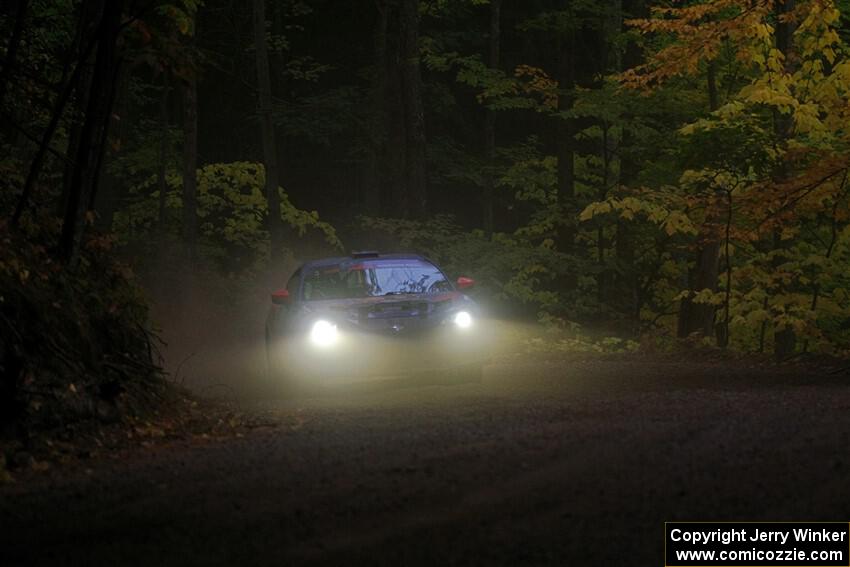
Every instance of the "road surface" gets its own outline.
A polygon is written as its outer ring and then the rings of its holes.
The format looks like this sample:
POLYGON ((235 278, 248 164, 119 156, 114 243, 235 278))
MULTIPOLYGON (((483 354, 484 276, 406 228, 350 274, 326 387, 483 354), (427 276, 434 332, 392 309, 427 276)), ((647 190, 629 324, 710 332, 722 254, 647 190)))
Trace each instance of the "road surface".
POLYGON ((289 402, 263 396, 243 403, 278 416, 283 426, 237 438, 199 445, 182 443, 139 451, 127 459, 95 462, 89 472, 82 468, 0 488, 0 564, 145 565, 603 565, 662 565, 664 520, 848 520, 850 501, 848 438, 850 434, 850 392, 845 377, 788 369, 758 369, 724 364, 636 359, 565 360, 520 360, 487 366, 483 384, 387 384, 343 388, 323 397, 289 402))

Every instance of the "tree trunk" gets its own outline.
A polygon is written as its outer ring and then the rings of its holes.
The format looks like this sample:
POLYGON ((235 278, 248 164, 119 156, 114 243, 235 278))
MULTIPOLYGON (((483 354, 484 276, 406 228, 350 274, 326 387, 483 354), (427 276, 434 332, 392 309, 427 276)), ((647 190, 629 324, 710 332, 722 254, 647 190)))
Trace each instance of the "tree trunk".
MULTIPOLYGON (((774 356, 777 361, 781 361, 791 356, 794 352, 796 345, 796 334, 793 328, 789 326, 774 326, 774 356)), ((788 242, 782 240, 780 229, 775 229, 773 235, 773 249, 775 253, 771 264, 776 270, 788 259, 780 252, 788 247, 788 242)), ((783 289, 774 289, 774 292, 781 293, 783 289)), ((781 288, 782 284, 780 282, 777 286, 781 288)))
MULTIPOLYGON (((557 245, 560 251, 569 254, 575 254, 575 141, 576 127, 574 119, 559 117, 557 120, 556 135, 557 183, 557 195, 561 213, 564 217, 558 230, 557 245)), ((573 90, 575 86, 575 32, 571 30, 558 39, 558 85, 560 92, 558 99, 558 111, 563 112, 571 111, 573 104, 573 90)), ((577 282, 575 274, 568 274, 563 281, 564 287, 569 290, 575 289, 577 282)))
POLYGON ((102 33, 101 8, 94 2, 86 2, 81 8, 80 20, 71 52, 76 51, 79 55, 73 70, 68 77, 68 70, 73 63, 73 54, 65 59, 60 90, 51 113, 51 117, 42 135, 41 140, 29 168, 22 192, 12 218, 13 226, 18 223, 28 203, 32 192, 38 181, 44 161, 67 105, 76 90, 77 95, 74 100, 78 116, 72 118, 66 155, 68 159, 65 165, 62 194, 56 210, 57 216, 64 217, 75 163, 74 158, 79 148, 79 137, 91 87, 91 71, 88 61, 97 46, 102 33))
POLYGON ((715 61, 709 61, 707 68, 707 86, 709 101, 709 107, 712 112, 718 109, 719 105, 717 85, 717 66, 715 61))
MULTIPOLYGON (((600 305, 607 303, 611 285, 612 275, 610 271, 606 266, 606 255, 609 243, 605 231, 605 227, 600 225, 597 231, 597 263, 599 272, 597 276, 597 300, 600 305)), ((602 182, 598 194, 600 202, 608 198, 609 180, 611 173, 611 160, 612 152, 609 144, 611 143, 610 126, 607 120, 601 120, 601 131, 602 135, 601 148, 602 168, 600 175, 602 182)))
POLYGON ((270 273, 275 274, 282 269, 283 241, 283 229, 280 199, 278 192, 280 186, 275 133, 272 117, 272 106, 268 51, 266 39, 265 0, 253 0, 253 23, 255 42, 257 81, 259 96, 259 114, 265 171, 265 191, 268 204, 268 227, 270 238, 270 273))
POLYGON ((725 278, 723 310, 723 318, 720 324, 716 325, 716 330, 717 344, 722 348, 726 348, 730 340, 731 300, 732 271, 730 245, 731 241, 731 231, 733 216, 733 200, 732 189, 727 189, 726 194, 726 217, 724 235, 724 242, 725 278))
POLYGON ((168 158, 167 153, 168 145, 169 123, 169 116, 168 107, 170 86, 169 81, 169 70, 164 68, 162 71, 162 92, 160 95, 159 115, 161 132, 160 135, 158 157, 157 185, 158 191, 158 207, 157 226, 160 237, 165 235, 165 229, 167 182, 166 178, 168 158))
POLYGON ((15 6, 11 11, 10 17, 14 18, 14 23, 12 31, 7 44, 5 60, 0 75, 0 108, 4 108, 8 87, 13 77, 14 69, 17 63, 17 54, 21 41, 26 19, 28 4, 28 0, 18 0, 15 6))
MULTIPOLYGON (((120 71, 116 71, 116 84, 113 94, 114 98, 113 110, 110 114, 109 139, 104 135, 104 143, 105 149, 100 159, 107 163, 111 160, 116 159, 122 149, 124 140, 128 133, 128 123, 126 114, 129 102, 129 88, 132 69, 125 66, 120 71)), ((99 166, 102 172, 99 190, 90 195, 88 206, 89 210, 97 210, 96 222, 98 227, 103 230, 111 230, 114 215, 125 195, 124 184, 110 172, 108 167, 104 168, 99 166)))
POLYGON ((403 60, 401 14, 396 2, 387 2, 388 29, 394 32, 387 34, 387 42, 386 73, 387 79, 385 112, 387 121, 386 134, 387 138, 383 158, 383 171, 382 202, 385 214, 398 217, 407 216, 406 165, 406 134, 405 113, 403 95, 402 61, 403 60))
MULTIPOLYGON (((486 172, 485 171, 482 199, 482 225, 486 234, 490 237, 494 229, 493 215, 495 182, 494 173, 496 149, 496 116, 494 111, 488 108, 485 110, 484 133, 484 152, 486 172)), ((488 65, 491 69, 496 70, 500 67, 500 38, 501 0, 491 0, 490 4, 488 65)))
MULTIPOLYGON (((615 252, 619 269, 615 274, 614 289, 614 300, 622 303, 624 311, 632 314, 636 327, 640 322, 640 308, 638 298, 640 291, 635 264, 635 257, 632 226, 628 220, 618 220, 616 225, 615 244, 615 252)), ((638 149, 635 134, 627 123, 623 130, 618 152, 620 156, 619 185, 632 188, 637 185, 640 172, 640 165, 636 156, 638 149)), ((631 38, 627 44, 624 51, 621 66, 623 70, 632 69, 643 63, 644 59, 641 46, 631 38)), ((626 29, 623 23, 626 19, 647 17, 648 13, 644 0, 624 0, 622 4, 622 13, 621 29, 626 29)))
MULTIPOLYGON (((689 289, 693 293, 706 289, 716 291, 719 272, 719 258, 720 244, 715 235, 707 235, 703 233, 709 240, 697 246, 694 269, 689 272, 689 289)), ((682 299, 679 312, 677 333, 680 338, 685 338, 694 333, 699 333, 706 337, 713 336, 715 306, 707 303, 694 303, 689 296, 682 299)))
MULTIPOLYGON (((277 100, 286 100, 292 97, 293 79, 283 72, 287 64, 287 55, 282 48, 278 47, 269 54, 270 93, 272 101, 277 100)), ((285 170, 288 138, 284 129, 273 121, 272 125, 275 133, 275 146, 278 182, 287 177, 285 170)), ((279 38, 285 37, 288 32, 285 14, 286 2, 273 1, 271 3, 272 14, 269 22, 270 30, 274 37, 279 38)), ((281 229, 280 240, 283 244, 293 239, 297 233, 281 221, 281 229)), ((272 45, 268 42, 267 49, 272 45)))
POLYGON ((377 18, 374 36, 374 66, 371 79, 371 126, 369 134, 369 146, 361 192, 360 204, 368 216, 380 214, 382 207, 382 164, 385 163, 386 143, 388 130, 387 101, 387 46, 388 42, 389 6, 387 0, 376 0, 377 18))
POLYGON ((405 182, 404 217, 421 218, 426 214, 427 200, 426 154, 426 144, 421 79, 419 44, 419 0, 401 0, 401 24, 402 86, 406 135, 405 144, 405 182))
MULTIPOLYGON (((714 227, 718 223, 717 213, 711 211, 713 205, 709 204, 704 228, 698 236, 694 270, 689 272, 689 292, 695 293, 708 288, 715 293, 718 288, 720 241, 714 227)), ((707 303, 694 303, 690 297, 686 297, 681 300, 678 321, 677 335, 683 339, 694 333, 699 333, 706 337, 714 335, 715 305, 707 303)), ((715 63, 709 61, 706 85, 709 99, 709 111, 715 111, 719 106, 716 84, 715 63)))
POLYGON ((69 265, 74 263, 85 226, 84 212, 96 193, 114 97, 118 63, 116 55, 116 45, 119 34, 123 4, 123 0, 111 0, 103 3, 102 15, 98 29, 98 42, 87 101, 85 115, 80 131, 79 142, 65 202, 62 228, 58 249, 60 260, 69 265))
POLYGON ((197 259, 197 234, 198 230, 197 209, 197 158, 198 150, 197 77, 196 72, 191 70, 183 87, 184 102, 183 107, 184 120, 183 131, 184 136, 183 155, 182 212, 182 231, 185 249, 185 256, 190 267, 194 265, 197 259))
MULTIPOLYGON (((824 255, 827 261, 830 260, 839 236, 839 221, 837 215, 839 207, 847 193, 843 190, 847 183, 849 171, 845 170, 840 187, 843 193, 840 197, 836 196, 830 217, 831 221, 830 239, 824 255)), ((813 282, 811 303, 809 310, 814 313, 817 309, 819 297, 821 290, 821 284, 817 279, 813 282)), ((804 353, 808 353, 809 340, 805 339, 802 349, 804 353)))
MULTIPOLYGON (((791 65, 792 38, 794 30, 792 24, 781 20, 781 15, 793 11, 795 0, 785 0, 776 3, 777 21, 775 35, 777 48, 784 56, 786 71, 793 72, 791 65)), ((796 335, 791 326, 774 327, 774 358, 782 361, 792 355, 796 347, 796 335)), ((775 134, 781 146, 785 147, 792 128, 792 119, 790 115, 781 115, 774 112, 774 124, 775 134)), ((774 250, 779 251, 788 247, 790 243, 782 240, 780 232, 777 228, 774 232, 773 244, 774 250)), ((783 162, 775 176, 776 183, 780 183, 788 178, 788 171, 783 162)), ((778 266, 785 262, 785 257, 781 254, 775 254, 772 265, 778 266)))

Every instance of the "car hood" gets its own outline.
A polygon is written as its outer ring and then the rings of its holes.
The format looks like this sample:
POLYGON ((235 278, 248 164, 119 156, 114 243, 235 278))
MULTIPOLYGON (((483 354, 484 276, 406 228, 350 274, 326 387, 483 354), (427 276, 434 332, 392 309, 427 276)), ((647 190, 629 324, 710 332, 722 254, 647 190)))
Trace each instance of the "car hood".
POLYGON ((347 327, 366 332, 397 334, 409 334, 433 328, 441 324, 449 314, 459 309, 469 301, 465 296, 457 291, 438 294, 411 294, 349 299, 313 301, 309 303, 308 308, 312 313, 324 315, 347 327))

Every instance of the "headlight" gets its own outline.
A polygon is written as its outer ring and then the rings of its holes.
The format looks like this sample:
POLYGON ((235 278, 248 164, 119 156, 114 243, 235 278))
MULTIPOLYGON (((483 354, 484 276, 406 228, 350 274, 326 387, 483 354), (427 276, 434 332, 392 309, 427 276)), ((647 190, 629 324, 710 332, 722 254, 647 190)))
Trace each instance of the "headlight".
POLYGON ((466 311, 460 311, 454 315, 454 322, 457 327, 462 329, 466 329, 472 326, 473 320, 471 315, 466 311))
POLYGON ((336 325, 324 320, 318 320, 313 325, 310 332, 310 339, 313 344, 320 347, 328 347, 334 344, 338 339, 338 330, 336 325))

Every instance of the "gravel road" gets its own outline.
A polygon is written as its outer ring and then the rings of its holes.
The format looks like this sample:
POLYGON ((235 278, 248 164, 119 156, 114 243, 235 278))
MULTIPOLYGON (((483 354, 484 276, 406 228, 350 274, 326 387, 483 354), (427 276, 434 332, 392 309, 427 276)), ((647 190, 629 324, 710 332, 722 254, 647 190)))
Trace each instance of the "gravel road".
POLYGON ((256 398, 242 403, 277 416, 283 426, 234 439, 142 449, 128 459, 99 461, 88 471, 79 468, 0 488, 0 565, 72 564, 77 565, 602 565, 662 565, 664 520, 848 520, 850 505, 848 438, 850 431, 850 391, 843 377, 786 369, 744 368, 720 364, 635 359, 504 362, 487 367, 483 384, 381 384, 341 388, 324 397, 295 401, 256 398))

